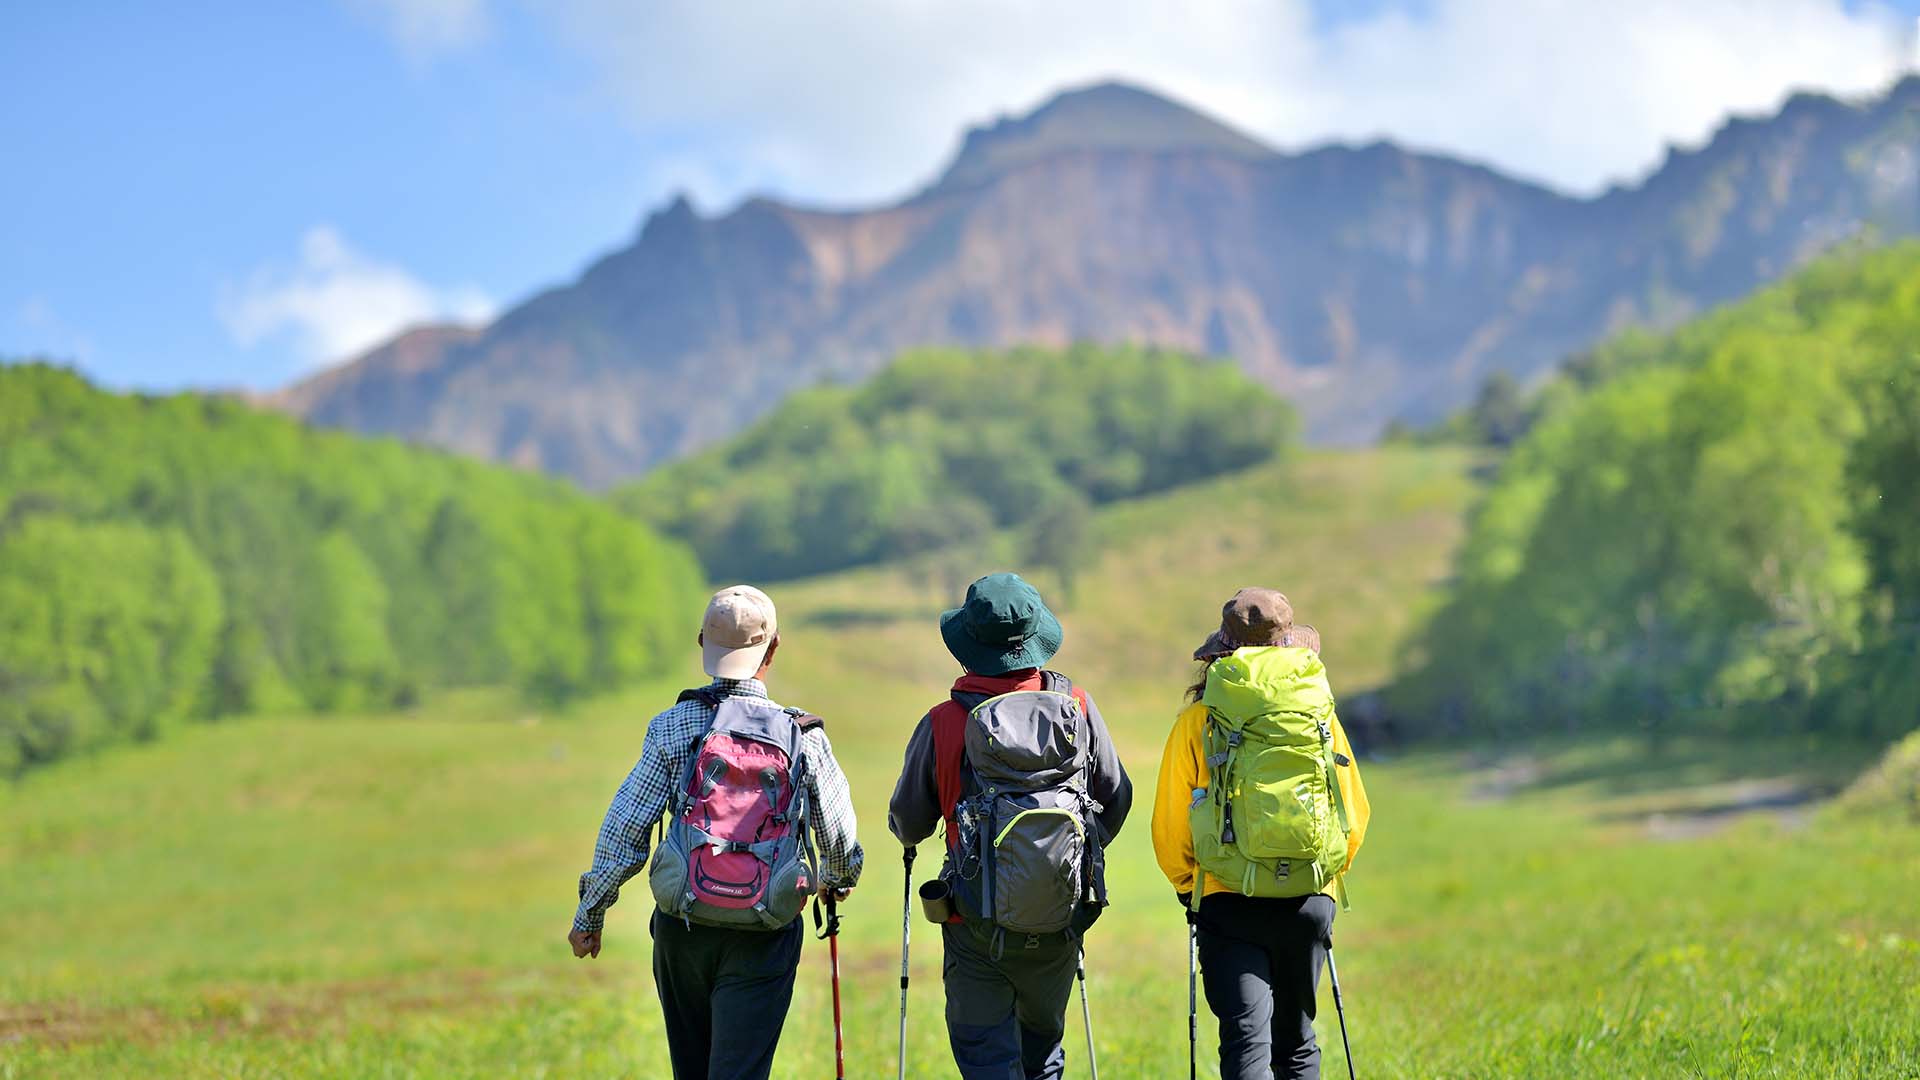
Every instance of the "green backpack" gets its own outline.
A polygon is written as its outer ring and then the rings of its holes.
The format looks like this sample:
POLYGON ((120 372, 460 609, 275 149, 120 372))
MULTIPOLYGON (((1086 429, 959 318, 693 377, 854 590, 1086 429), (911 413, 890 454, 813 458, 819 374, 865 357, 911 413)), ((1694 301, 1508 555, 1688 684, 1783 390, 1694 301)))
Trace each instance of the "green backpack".
MULTIPOLYGON (((1349 860, 1348 819, 1335 770, 1352 763, 1333 749, 1331 724, 1335 705, 1322 662, 1308 649, 1272 646, 1243 648, 1212 663, 1202 701, 1208 708, 1204 742, 1211 788, 1195 790, 1189 815, 1199 869, 1245 896, 1294 897, 1323 892, 1331 884, 1344 907, 1346 899, 1340 877, 1349 860)), ((1191 900, 1197 910, 1204 888, 1197 881, 1191 900)))

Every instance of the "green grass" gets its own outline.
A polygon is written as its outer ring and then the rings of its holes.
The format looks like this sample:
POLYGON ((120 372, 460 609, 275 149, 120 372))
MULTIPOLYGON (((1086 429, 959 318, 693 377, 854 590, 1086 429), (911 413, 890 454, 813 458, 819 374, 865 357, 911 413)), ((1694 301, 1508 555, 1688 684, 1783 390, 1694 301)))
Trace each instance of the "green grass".
MULTIPOLYGON (((413 715, 257 721, 193 729, 159 746, 126 748, 34 773, 0 794, 0 1076, 665 1076, 648 966, 644 884, 612 911, 601 960, 574 962, 564 944, 574 884, 606 800, 636 753, 646 720, 686 678, 550 715, 483 694, 439 701, 413 715)), ((1688 793, 1758 775, 1826 789, 1836 768, 1799 745, 1746 745, 1737 756, 1687 746, 1649 758, 1635 743, 1527 747, 1524 775, 1486 755, 1429 753, 1366 764, 1376 823, 1353 879, 1355 908, 1337 923, 1342 976, 1362 1076, 1911 1076, 1920 1054, 1920 829, 1812 814, 1797 828, 1760 816, 1691 840, 1660 842, 1644 824, 1658 797, 1697 810, 1688 793)), ((1103 513, 1107 554, 1081 584, 1060 662, 1100 698, 1139 787, 1140 808, 1111 857, 1116 908, 1091 936, 1090 977, 1103 1071, 1114 1078, 1178 1076, 1184 1068, 1184 925, 1152 861, 1145 816, 1161 741, 1189 669, 1181 659, 1234 585, 1277 583, 1324 629, 1338 689, 1379 680, 1458 538, 1468 459, 1405 454, 1314 455, 1290 478, 1275 469, 1103 513), (1231 491, 1253 491, 1284 512, 1224 524, 1206 512, 1231 491)), ((844 910, 850 1072, 882 1076, 892 1068, 901 874, 882 811, 907 731, 952 674, 929 621, 942 600, 910 570, 874 571, 776 589, 788 626, 774 693, 823 712, 853 781, 870 853, 868 877, 844 910)), ((832 1075, 825 948, 809 946, 776 1075, 832 1075)), ((915 925, 911 1075, 951 1076, 941 1025, 937 933, 915 925)), ((1320 1020, 1329 1075, 1343 1073, 1329 1000, 1320 1020)), ((1085 1075, 1077 1027, 1068 1041, 1074 1075, 1085 1075)))

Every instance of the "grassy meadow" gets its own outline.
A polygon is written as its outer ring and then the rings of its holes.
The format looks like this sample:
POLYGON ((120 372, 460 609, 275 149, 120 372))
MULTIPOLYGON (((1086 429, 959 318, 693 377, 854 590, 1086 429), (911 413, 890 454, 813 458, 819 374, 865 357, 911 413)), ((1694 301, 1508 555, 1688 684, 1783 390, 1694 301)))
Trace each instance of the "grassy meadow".
MULTIPOLYGON (((160 745, 122 747, 32 772, 0 793, 0 1076, 666 1076, 666 1060, 648 968, 644 882, 610 913, 602 958, 575 962, 562 939, 604 804, 636 755, 648 717, 699 676, 691 646, 684 677, 552 713, 492 694, 440 696, 410 713, 193 725, 160 745)), ((1801 797, 1833 790, 1870 760, 1867 748, 1751 741, 1737 750, 1670 740, 1652 757, 1635 741, 1476 748, 1362 760, 1376 818, 1335 933, 1359 1074, 1414 1077, 1920 1076, 1920 829, 1834 817, 1801 797)), ((1173 1078, 1185 1070, 1185 928, 1151 856, 1146 817, 1161 742, 1192 666, 1183 660, 1238 584, 1278 584, 1323 632, 1336 689, 1350 696, 1387 678, 1403 638, 1435 602, 1474 492, 1475 456, 1446 450, 1324 452, 1101 511, 1100 556, 1062 606, 1069 640, 1057 662, 1098 698, 1137 785, 1137 813, 1109 856, 1114 908, 1089 938, 1090 983, 1101 1067, 1109 1077, 1173 1078)), ((822 712, 853 784, 869 855, 867 877, 843 911, 849 1075, 886 1076, 893 1069, 901 871, 883 811, 907 731, 954 674, 932 624, 956 568, 931 561, 776 586, 786 638, 772 684, 776 698, 822 712)), ((825 946, 809 945, 775 1075, 832 1076, 825 946)), ((915 922, 909 1075, 951 1076, 941 1023, 938 933, 915 922)), ((1330 998, 1322 996, 1327 1075, 1344 1074, 1330 998)), ((1077 1017, 1069 1016, 1070 1075, 1087 1075, 1077 1017)), ((1202 1016, 1202 1075, 1211 1075, 1212 1023, 1202 1016)), ((1007 564, 1007 552, 987 546, 976 570, 1007 564)))

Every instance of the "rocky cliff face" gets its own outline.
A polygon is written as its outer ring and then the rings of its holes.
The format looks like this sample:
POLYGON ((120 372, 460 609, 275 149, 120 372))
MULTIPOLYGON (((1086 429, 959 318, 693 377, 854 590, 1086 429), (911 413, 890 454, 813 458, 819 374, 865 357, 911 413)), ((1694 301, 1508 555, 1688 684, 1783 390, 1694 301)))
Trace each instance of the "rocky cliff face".
POLYGON ((276 403, 321 424, 399 435, 604 485, 737 430, 791 391, 824 379, 858 379, 911 345, 1135 340, 1230 357, 1298 402, 1313 438, 1341 443, 1369 439, 1391 418, 1430 419, 1460 404, 1495 369, 1529 377, 1626 324, 1668 324, 1757 287, 1851 235, 1920 232, 1920 79, 1909 79, 1872 103, 1797 96, 1771 119, 1730 121, 1704 149, 1674 155, 1641 186, 1573 200, 1478 167, 1381 143, 1280 155, 1223 125, 1141 90, 1110 84, 1067 93, 1032 114, 971 132, 942 179, 897 206, 829 213, 758 198, 711 219, 679 200, 648 218, 634 244, 597 262, 575 283, 534 296, 482 330, 420 329, 281 393, 276 403))

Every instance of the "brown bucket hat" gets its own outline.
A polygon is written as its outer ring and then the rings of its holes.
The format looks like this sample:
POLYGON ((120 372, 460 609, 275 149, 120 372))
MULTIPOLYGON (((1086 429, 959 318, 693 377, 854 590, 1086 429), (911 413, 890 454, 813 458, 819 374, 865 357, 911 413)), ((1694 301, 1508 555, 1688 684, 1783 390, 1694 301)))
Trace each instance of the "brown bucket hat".
POLYGON ((1223 607, 1221 626, 1194 651, 1194 659, 1203 660, 1226 655, 1241 647, 1279 645, 1293 626, 1293 609, 1286 596, 1277 590, 1248 586, 1239 590, 1223 607))
POLYGON ((1297 623, 1286 633, 1281 644, 1292 647, 1306 648, 1317 654, 1321 652, 1322 644, 1321 637, 1316 628, 1309 624, 1297 623))

